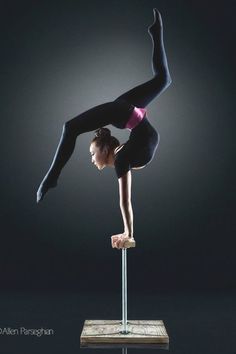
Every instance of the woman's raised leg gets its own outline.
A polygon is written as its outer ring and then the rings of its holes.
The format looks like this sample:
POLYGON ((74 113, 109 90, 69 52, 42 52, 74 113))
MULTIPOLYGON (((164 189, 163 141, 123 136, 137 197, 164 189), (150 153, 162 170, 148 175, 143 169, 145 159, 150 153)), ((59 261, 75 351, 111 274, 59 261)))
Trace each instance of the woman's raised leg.
POLYGON ((149 27, 148 31, 151 36, 153 45, 152 60, 152 66, 154 77, 150 80, 130 90, 118 97, 118 98, 126 101, 138 107, 146 107, 151 101, 162 93, 171 83, 171 79, 168 67, 167 59, 164 46, 163 37, 163 27, 162 20, 160 12, 156 9, 154 9, 154 23, 149 27))
POLYGON ((66 122, 63 127, 61 138, 58 146, 52 163, 48 171, 40 185, 37 192, 37 202, 41 201, 46 193, 51 188, 56 187, 58 179, 62 169, 67 162, 71 156, 74 150, 77 136, 83 133, 95 130, 106 125, 111 124, 111 120, 114 115, 114 105, 111 101, 107 103, 103 104, 95 107, 66 122))

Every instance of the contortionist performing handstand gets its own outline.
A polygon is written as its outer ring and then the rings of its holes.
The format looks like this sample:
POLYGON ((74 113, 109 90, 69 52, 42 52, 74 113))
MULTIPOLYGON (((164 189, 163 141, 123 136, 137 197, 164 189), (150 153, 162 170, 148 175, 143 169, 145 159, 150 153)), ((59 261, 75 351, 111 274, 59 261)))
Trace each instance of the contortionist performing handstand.
POLYGON ((92 163, 100 170, 106 167, 114 167, 118 179, 119 187, 120 205, 124 226, 124 232, 111 237, 112 247, 117 249, 132 247, 128 245, 134 244, 133 225, 133 213, 131 201, 131 169, 141 169, 151 162, 158 146, 159 139, 159 135, 150 123, 147 117, 147 112, 145 108, 152 100, 158 96, 171 84, 171 80, 163 40, 163 28, 162 19, 159 11, 154 8, 154 22, 148 29, 153 45, 152 66, 154 75, 152 79, 132 89, 118 97, 114 101, 105 103, 92 108, 76 117, 68 121, 64 124, 61 138, 52 163, 49 170, 40 185, 37 192, 37 202, 41 201, 50 188, 56 187, 58 179, 62 169, 73 153, 77 137, 81 134, 95 130, 95 136, 90 145, 90 150, 92 163), (121 145, 116 138, 112 136, 109 129, 103 127, 110 124, 121 129, 130 129, 129 141, 121 145))

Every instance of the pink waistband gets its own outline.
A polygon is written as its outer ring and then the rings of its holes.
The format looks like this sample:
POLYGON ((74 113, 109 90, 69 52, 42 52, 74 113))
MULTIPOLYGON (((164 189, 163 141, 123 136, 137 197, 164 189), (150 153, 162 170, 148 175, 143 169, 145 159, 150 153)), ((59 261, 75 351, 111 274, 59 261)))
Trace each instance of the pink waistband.
POLYGON ((148 111, 144 108, 141 108, 135 107, 127 123, 126 124, 125 128, 132 130, 134 128, 141 122, 145 115, 145 113, 148 111))

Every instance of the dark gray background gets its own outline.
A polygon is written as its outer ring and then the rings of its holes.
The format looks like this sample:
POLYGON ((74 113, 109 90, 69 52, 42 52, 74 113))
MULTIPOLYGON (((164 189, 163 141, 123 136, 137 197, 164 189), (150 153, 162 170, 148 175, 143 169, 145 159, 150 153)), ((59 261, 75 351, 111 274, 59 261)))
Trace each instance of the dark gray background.
MULTIPOLYGON (((114 169, 108 168, 100 172, 90 163, 89 144, 93 134, 89 133, 79 137, 74 154, 64 169, 56 189, 51 190, 40 205, 36 205, 36 191, 51 162, 59 140, 63 123, 92 106, 112 100, 125 91, 151 78, 151 40, 146 29, 153 21, 152 8, 157 7, 162 14, 164 26, 164 41, 173 82, 166 92, 150 104, 148 112, 150 121, 160 133, 161 141, 155 158, 147 168, 133 172, 132 198, 134 213, 134 233, 138 248, 128 251, 129 287, 132 294, 151 294, 187 292, 216 295, 222 292, 231 295, 235 289, 235 131, 235 115, 233 109, 234 50, 235 34, 234 26, 235 8, 232 1, 151 1, 137 0, 107 1, 29 1, 1 1, 1 44, 1 223, 0 282, 2 291, 11 291, 13 298, 17 291, 63 291, 80 293, 102 291, 120 292, 120 251, 110 248, 110 236, 123 231, 118 195, 118 184, 114 169)), ((111 127, 112 132, 124 143, 128 138, 128 132, 111 127)), ((232 301, 231 314, 235 306, 232 301)))

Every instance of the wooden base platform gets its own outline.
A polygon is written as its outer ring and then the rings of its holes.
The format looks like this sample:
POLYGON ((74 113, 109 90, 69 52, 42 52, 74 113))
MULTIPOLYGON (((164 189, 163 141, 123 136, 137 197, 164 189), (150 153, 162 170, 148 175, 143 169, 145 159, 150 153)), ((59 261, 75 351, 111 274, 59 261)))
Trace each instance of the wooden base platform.
POLYGON ((127 344, 150 344, 165 343, 169 343, 169 338, 162 320, 128 320, 128 324, 127 329, 129 333, 127 334, 121 334, 122 325, 120 320, 85 320, 83 329, 81 334, 80 341, 81 345, 85 346, 89 344, 103 344, 107 343, 114 344, 118 343, 127 344))

